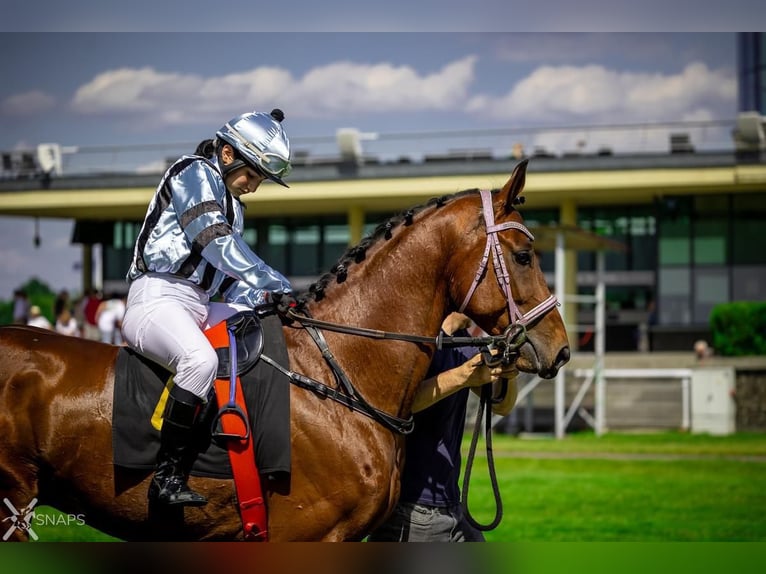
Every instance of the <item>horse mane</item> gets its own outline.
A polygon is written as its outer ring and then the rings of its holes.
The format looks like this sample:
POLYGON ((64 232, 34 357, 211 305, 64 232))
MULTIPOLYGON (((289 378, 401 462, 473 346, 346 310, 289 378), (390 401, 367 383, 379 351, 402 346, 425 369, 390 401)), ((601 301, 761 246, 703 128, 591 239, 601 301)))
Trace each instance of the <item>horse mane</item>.
POLYGON ((324 298, 325 289, 331 282, 342 283, 346 280, 350 265, 362 263, 365 259, 368 250, 382 240, 386 241, 392 237, 393 230, 401 225, 408 226, 412 224, 416 215, 428 208, 433 207, 437 209, 458 198, 479 192, 477 188, 473 188, 431 199, 424 203, 397 214, 382 222, 356 245, 350 248, 341 256, 333 267, 305 290, 296 297, 298 304, 301 308, 311 300, 320 301, 324 298))
MULTIPOLYGON (((356 245, 348 249, 338 260, 333 267, 305 290, 294 294, 298 307, 302 309, 310 300, 322 301, 326 287, 333 282, 342 283, 346 280, 349 268, 353 264, 358 264, 365 260, 367 251, 381 240, 391 239, 393 230, 401 225, 408 226, 412 224, 415 215, 431 207, 440 208, 458 198, 477 193, 479 188, 472 188, 451 194, 429 199, 426 203, 418 205, 405 211, 401 212, 378 224, 376 228, 356 245)), ((513 199, 513 205, 519 205, 525 202, 525 196, 519 196, 513 199)), ((492 194, 498 193, 499 189, 493 189, 492 194)))

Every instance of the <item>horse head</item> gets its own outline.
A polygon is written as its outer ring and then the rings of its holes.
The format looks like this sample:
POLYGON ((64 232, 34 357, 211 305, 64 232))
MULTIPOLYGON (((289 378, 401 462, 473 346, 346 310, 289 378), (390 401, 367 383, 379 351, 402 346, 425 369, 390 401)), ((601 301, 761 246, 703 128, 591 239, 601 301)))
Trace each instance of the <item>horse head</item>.
MULTIPOLYGON (((522 216, 515 207, 524 188, 527 164, 526 160, 518 164, 503 188, 495 192, 484 191, 480 193, 482 204, 477 218, 476 210, 456 209, 455 248, 448 271, 450 279, 449 294, 452 305, 470 317, 491 336, 506 334, 506 347, 512 347, 519 370, 536 373, 544 378, 553 378, 571 356, 565 327, 557 308, 556 299, 550 293, 534 247, 534 238, 524 225, 522 216)), ((476 194, 462 197, 461 202, 476 201, 476 194)))

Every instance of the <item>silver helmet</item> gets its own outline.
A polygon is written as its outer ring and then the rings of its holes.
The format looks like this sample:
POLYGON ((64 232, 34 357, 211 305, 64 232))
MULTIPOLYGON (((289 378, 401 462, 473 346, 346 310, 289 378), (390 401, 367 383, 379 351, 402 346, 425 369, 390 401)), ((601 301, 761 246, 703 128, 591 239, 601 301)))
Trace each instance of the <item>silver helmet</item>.
POLYGON ((270 114, 259 112, 249 112, 233 118, 217 131, 216 136, 232 146, 246 162, 271 180, 284 186, 288 187, 282 178, 289 174, 291 170, 290 157, 290 143, 281 125, 284 115, 280 109, 274 109, 270 114))

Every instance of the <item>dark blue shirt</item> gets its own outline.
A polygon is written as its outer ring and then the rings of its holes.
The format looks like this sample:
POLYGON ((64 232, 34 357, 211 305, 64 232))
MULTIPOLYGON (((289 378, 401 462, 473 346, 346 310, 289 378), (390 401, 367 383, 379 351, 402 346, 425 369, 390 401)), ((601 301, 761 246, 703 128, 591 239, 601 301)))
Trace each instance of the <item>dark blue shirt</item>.
MULTIPOLYGON (((415 425, 413 432, 406 437, 405 463, 401 483, 401 502, 443 507, 455 505, 460 502, 459 479, 461 467, 461 445, 464 428, 469 389, 465 388, 439 401, 433 405, 414 415, 415 425)), ((477 353, 478 349, 471 347, 463 347, 459 349, 444 349, 436 351, 427 375, 427 379, 458 366, 477 353)), ((467 332, 459 331, 454 336, 467 336, 467 332)))

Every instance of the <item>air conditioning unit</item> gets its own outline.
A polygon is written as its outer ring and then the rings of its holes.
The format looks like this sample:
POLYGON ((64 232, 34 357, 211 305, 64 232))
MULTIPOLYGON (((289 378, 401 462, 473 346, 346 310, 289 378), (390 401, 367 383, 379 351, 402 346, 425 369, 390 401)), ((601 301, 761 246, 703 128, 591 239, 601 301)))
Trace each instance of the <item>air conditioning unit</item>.
POLYGON ((51 175, 61 176, 62 172, 62 153, 60 145, 53 143, 45 143, 37 145, 37 163, 41 171, 51 175))
POLYGON ((756 111, 751 111, 738 114, 736 122, 736 126, 732 133, 734 140, 737 152, 745 152, 762 151, 766 149, 766 135, 765 130, 766 118, 756 111))
POLYGON ((358 165, 362 163, 362 157, 361 134, 357 129, 351 128, 339 128, 336 133, 336 140, 341 156, 341 160, 345 163, 358 165))

